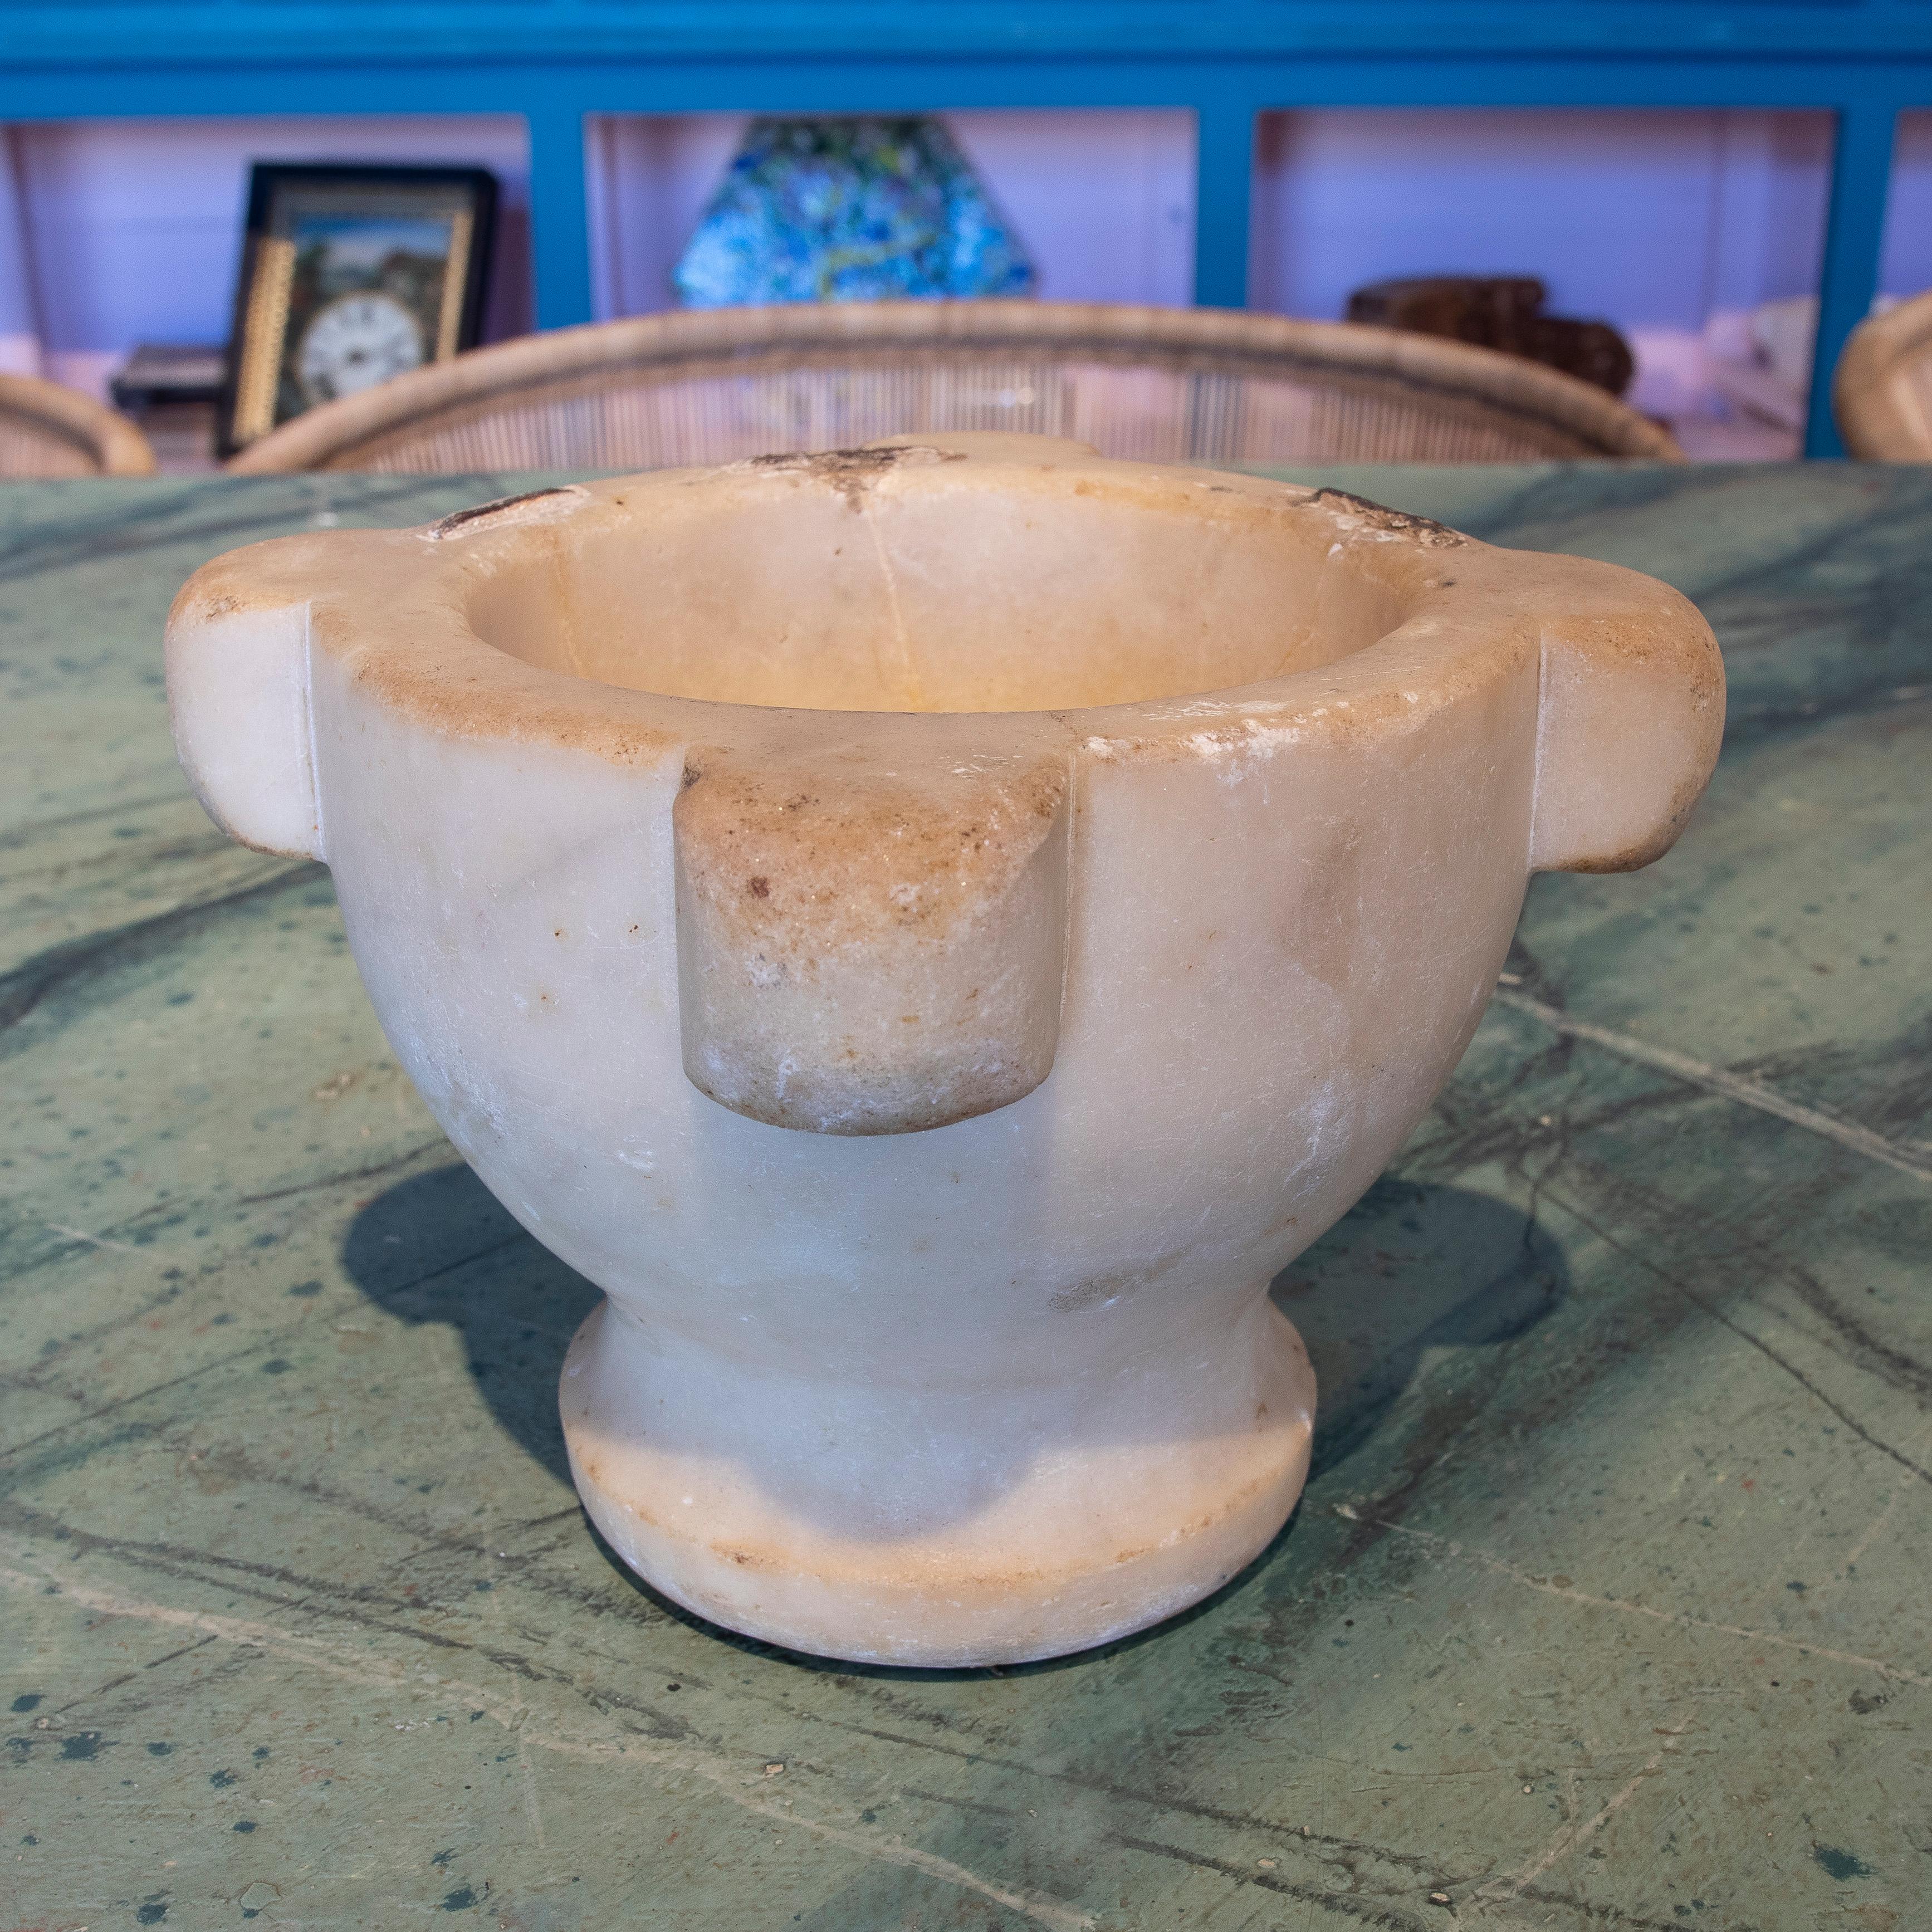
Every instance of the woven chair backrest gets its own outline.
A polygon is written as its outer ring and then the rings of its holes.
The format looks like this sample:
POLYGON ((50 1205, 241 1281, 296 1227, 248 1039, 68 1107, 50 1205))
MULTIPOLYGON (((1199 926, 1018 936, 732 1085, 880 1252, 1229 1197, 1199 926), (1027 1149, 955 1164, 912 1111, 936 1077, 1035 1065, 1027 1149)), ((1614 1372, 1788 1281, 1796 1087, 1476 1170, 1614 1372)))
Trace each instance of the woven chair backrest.
POLYGON ((152 475, 156 467, 153 452, 145 436, 129 420, 77 391, 34 378, 0 375, 0 478, 55 478, 106 475, 152 475))
POLYGON ((436 472, 502 470, 619 470, 714 464, 784 450, 848 447, 896 434, 999 429, 1073 437, 1113 456, 1143 460, 1256 464, 1351 461, 1480 462, 1611 457, 1682 460, 1668 434, 1606 394, 1541 366, 1430 337, 1238 314, 1016 302, 692 312, 556 332, 486 349, 308 412, 245 451, 232 466, 245 471, 331 468, 436 472))

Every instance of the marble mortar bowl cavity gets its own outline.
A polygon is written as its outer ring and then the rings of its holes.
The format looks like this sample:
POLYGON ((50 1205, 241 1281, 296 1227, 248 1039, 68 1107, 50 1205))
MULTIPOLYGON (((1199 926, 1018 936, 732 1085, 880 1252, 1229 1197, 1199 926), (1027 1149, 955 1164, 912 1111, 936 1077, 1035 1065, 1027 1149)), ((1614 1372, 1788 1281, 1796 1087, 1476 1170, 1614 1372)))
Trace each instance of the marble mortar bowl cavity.
POLYGON ((169 687, 180 755, 207 809, 238 839, 330 864, 354 957, 388 1038, 450 1138, 512 1214, 608 1294, 569 1351, 561 1399, 575 1482, 598 1528, 652 1585, 705 1617, 777 1644, 847 1658, 955 1666, 1055 1655, 1150 1625, 1232 1577, 1282 1525, 1306 1477, 1316 1389, 1300 1340, 1268 1297, 1270 1280, 1363 1193, 1432 1102, 1484 1012, 1533 870, 1635 868, 1671 845, 1711 772, 1722 724, 1723 671, 1708 627, 1674 590, 1608 565, 1500 550, 1332 490, 1118 460, 1048 439, 957 436, 548 490, 404 532, 332 531, 261 543, 208 564, 180 593, 167 632, 169 687))

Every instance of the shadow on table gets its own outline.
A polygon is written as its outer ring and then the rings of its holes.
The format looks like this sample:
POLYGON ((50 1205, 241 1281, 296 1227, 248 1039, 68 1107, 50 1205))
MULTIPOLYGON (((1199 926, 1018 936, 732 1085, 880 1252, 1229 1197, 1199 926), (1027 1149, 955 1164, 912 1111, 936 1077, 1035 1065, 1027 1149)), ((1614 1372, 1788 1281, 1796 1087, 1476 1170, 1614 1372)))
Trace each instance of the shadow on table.
MULTIPOLYGON (((1318 1379, 1319 1406, 1311 1480, 1376 1444, 1378 1430, 1430 1350, 1486 1350, 1514 1340, 1547 1317, 1567 1292, 1568 1275, 1560 1250, 1520 1211, 1483 1194, 1451 1186, 1387 1178, 1274 1282, 1274 1298, 1304 1336, 1318 1379)), ((601 1299, 598 1291, 526 1234, 465 1166, 455 1165, 402 1181, 370 1203, 351 1224, 343 1256, 351 1277, 371 1300, 407 1322, 446 1322, 461 1333, 470 1374, 498 1421, 525 1450, 563 1483, 569 1480, 556 1394, 562 1363, 574 1331, 601 1299)), ((744 1649, 790 1656, 706 1623, 644 1586, 607 1550, 613 1570, 668 1615, 744 1649)), ((1205 1613, 1269 1559, 1294 1528, 1292 1517, 1267 1551, 1213 1597, 1156 1628, 1162 1632, 1205 1613)), ((980 1672, 936 1672, 794 1657, 803 1666, 849 1675, 977 1676, 980 1672)), ((1113 1651, 1146 1640, 1145 1631, 1106 1647, 1113 1651)), ((1076 1660, 1058 1659, 1021 1670, 1054 1670, 1076 1660)))
POLYGON ((1302 1334, 1318 1378, 1318 1402, 1311 1481, 1367 1448, 1430 1350, 1490 1349, 1517 1340, 1549 1316, 1568 1293, 1570 1271, 1559 1245, 1518 1209, 1474 1190, 1385 1176, 1330 1231, 1282 1273, 1272 1287, 1274 1301, 1302 1334))
POLYGON ((465 1166, 459 1163, 415 1176, 391 1187, 358 1213, 344 1239, 343 1261, 355 1284, 376 1304, 409 1323, 446 1322, 462 1335, 469 1371, 497 1420, 528 1454, 565 1484, 571 1481, 558 1411, 557 1384, 563 1358, 577 1328, 602 1299, 601 1292, 531 1238, 465 1166))

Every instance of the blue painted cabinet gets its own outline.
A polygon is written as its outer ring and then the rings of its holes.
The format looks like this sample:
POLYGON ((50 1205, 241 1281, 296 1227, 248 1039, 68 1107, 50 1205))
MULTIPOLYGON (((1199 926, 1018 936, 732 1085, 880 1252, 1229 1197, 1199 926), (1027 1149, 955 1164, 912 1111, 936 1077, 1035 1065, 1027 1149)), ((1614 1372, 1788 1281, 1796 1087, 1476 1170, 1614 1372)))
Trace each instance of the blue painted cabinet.
POLYGON ((1191 110, 1199 140, 1196 294, 1201 302, 1239 306, 1248 290, 1249 205, 1256 116, 1276 108, 1426 106, 1756 107, 1827 110, 1838 124, 1808 451, 1837 453, 1826 400, 1837 353, 1875 294, 1897 114, 1932 104, 1932 0, 1852 0, 1814 6, 1781 0, 0 0, 0 120, 184 115, 516 112, 530 126, 538 322, 546 327, 586 320, 592 312, 584 136, 589 116, 732 111, 844 112, 1150 106, 1191 110))

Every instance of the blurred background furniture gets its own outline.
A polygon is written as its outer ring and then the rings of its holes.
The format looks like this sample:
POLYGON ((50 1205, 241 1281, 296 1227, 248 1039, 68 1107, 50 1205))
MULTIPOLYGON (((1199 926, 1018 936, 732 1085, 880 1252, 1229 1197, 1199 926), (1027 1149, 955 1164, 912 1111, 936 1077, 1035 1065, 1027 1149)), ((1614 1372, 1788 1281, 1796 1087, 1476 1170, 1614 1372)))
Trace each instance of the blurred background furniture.
POLYGON ((222 349, 199 345, 139 342, 107 385, 110 402, 133 421, 150 443, 162 474, 203 473, 218 467, 215 449, 219 404, 224 379, 224 358, 222 349))
POLYGON ((1414 110, 1421 120, 1454 109, 1810 111, 1832 118, 1817 358, 1810 388, 1810 453, 1834 452, 1828 382, 1838 352, 1879 290, 1896 126, 1902 112, 1932 101, 1932 8, 1880 0, 1766 5, 1759 0, 1678 0, 1669 5, 1577 0, 1558 8, 1484 0, 1431 7, 1315 7, 1310 0, 1216 0, 1214 6, 1102 6, 1007 0, 893 8, 864 0, 775 8, 766 0, 715 0, 700 9, 655 0, 613 7, 604 0, 388 0, 375 32, 367 6, 154 0, 139 7, 23 6, 0 10, 0 118, 21 123, 276 116, 514 116, 527 136, 529 236, 538 326, 587 322, 598 313, 586 136, 602 118, 1165 108, 1188 115, 1193 151, 1192 300, 1234 308, 1250 300, 1258 128, 1279 111, 1414 110))
POLYGON ((1932 293, 1904 302, 1863 323, 1853 333, 1837 367, 1832 396, 1838 422, 1848 454, 1862 460, 1898 463, 1932 463, 1932 293))
POLYGON ((428 472, 522 469, 622 469, 721 463, 778 450, 842 447, 920 430, 1010 430, 1072 436, 1117 457, 1257 464, 1354 460, 1485 462, 1591 457, 1684 460, 1669 434, 1599 389, 1536 364, 1464 344, 1409 333, 1219 310, 991 301, 806 305, 675 313, 554 332, 480 350, 314 410, 260 439, 230 465, 244 472, 341 469, 428 472))
POLYGON ((127 418, 75 390, 32 377, 0 375, 0 478, 52 478, 94 476, 144 476, 156 471, 154 454, 142 432, 127 418))

